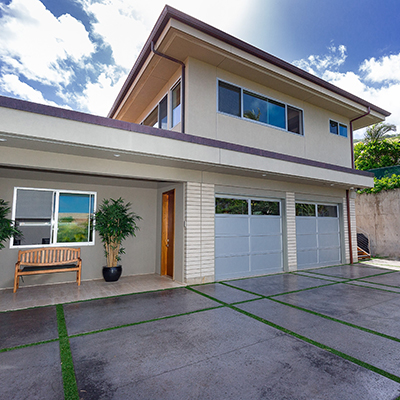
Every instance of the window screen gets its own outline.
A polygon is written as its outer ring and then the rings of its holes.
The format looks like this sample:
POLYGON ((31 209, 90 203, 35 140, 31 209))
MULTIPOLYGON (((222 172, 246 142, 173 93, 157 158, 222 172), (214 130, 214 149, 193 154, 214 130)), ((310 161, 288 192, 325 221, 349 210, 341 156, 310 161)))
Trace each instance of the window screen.
POLYGON ((228 84, 224 82, 219 82, 218 106, 218 110, 225 113, 240 117, 241 115, 241 88, 228 84))

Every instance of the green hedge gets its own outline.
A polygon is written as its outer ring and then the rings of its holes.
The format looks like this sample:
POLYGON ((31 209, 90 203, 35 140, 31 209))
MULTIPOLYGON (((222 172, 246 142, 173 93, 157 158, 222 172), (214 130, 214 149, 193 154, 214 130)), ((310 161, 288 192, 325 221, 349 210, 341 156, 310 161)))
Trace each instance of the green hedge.
POLYGON ((393 174, 392 176, 387 176, 379 179, 375 178, 374 179, 374 186, 375 187, 366 189, 360 190, 357 192, 359 193, 378 193, 385 190, 391 190, 393 189, 400 188, 400 175, 393 174))

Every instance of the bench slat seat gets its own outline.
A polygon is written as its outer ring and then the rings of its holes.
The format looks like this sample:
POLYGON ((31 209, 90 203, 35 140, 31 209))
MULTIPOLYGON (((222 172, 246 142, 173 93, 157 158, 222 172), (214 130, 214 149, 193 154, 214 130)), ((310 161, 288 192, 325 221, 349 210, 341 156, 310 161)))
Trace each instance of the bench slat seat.
POLYGON ((19 286, 19 278, 22 276, 49 273, 68 272, 73 271, 77 272, 77 276, 76 280, 79 286, 81 282, 81 269, 82 261, 80 257, 80 248, 50 247, 48 248, 31 249, 25 250, 20 250, 18 254, 18 260, 15 266, 14 288, 13 292, 15 293, 19 286))

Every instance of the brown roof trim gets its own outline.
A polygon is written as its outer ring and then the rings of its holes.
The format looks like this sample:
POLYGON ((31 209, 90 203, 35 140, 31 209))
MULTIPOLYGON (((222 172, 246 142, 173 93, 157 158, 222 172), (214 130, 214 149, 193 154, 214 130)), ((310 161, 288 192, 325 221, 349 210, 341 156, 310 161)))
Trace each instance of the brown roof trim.
POLYGON ((213 37, 283 69, 320 86, 368 108, 368 107, 386 117, 392 114, 387 111, 368 102, 330 83, 295 66, 264 51, 199 20, 184 13, 172 7, 166 5, 163 10, 154 27, 117 97, 108 115, 112 118, 128 91, 133 82, 151 51, 150 46, 152 41, 156 42, 168 22, 171 18, 179 21, 213 37))
POLYGON ((356 175, 374 177, 373 173, 307 159, 255 148, 218 140, 167 130, 160 129, 113 119, 55 107, 49 106, 8 97, 0 96, 0 107, 22 111, 80 122, 128 131, 136 132, 149 135, 181 141, 247 154, 310 166, 356 175))

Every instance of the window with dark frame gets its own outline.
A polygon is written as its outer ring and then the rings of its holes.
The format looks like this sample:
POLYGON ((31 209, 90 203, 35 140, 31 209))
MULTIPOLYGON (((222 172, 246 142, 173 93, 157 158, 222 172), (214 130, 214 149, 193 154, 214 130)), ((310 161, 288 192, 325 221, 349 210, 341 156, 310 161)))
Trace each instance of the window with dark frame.
POLYGON ((218 92, 218 107, 219 111, 232 115, 240 117, 241 115, 241 88, 221 81, 219 81, 218 92))
POLYGON ((347 138, 348 135, 347 130, 347 126, 344 124, 338 123, 337 121, 331 120, 329 122, 330 129, 330 133, 347 138))
POLYGON ((303 135, 303 114, 301 110, 296 108, 249 91, 222 81, 218 81, 218 111, 224 113, 242 118, 259 122, 279 128, 284 129, 292 133, 303 135), (243 103, 243 111, 242 108, 242 101, 243 103))
POLYGON ((171 95, 171 100, 172 102, 171 107, 172 111, 171 116, 172 116, 171 127, 173 127, 177 125, 177 124, 181 122, 181 84, 180 82, 172 88, 171 95))

